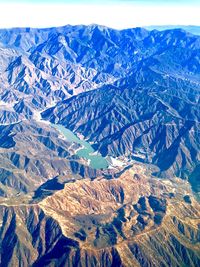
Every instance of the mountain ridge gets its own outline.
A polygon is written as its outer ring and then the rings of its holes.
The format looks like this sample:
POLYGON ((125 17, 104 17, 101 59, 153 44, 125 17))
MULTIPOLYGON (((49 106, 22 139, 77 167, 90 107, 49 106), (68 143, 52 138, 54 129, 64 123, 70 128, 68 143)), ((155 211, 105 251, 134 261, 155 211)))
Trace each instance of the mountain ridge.
POLYGON ((151 31, 141 28, 117 30, 97 25, 83 26, 68 26, 45 29, 12 29, 0 30, 0 123, 0 248, 0 265, 5 266, 102 266, 144 266, 148 267, 187 266, 195 267, 200 265, 200 250, 199 243, 200 233, 199 180, 200 152, 200 37, 179 29, 161 31, 155 30, 151 31), (59 124, 65 126, 79 137, 90 143, 95 153, 104 156, 109 164, 107 169, 92 169, 85 158, 75 153, 82 148, 78 143, 70 141, 51 124, 59 124))

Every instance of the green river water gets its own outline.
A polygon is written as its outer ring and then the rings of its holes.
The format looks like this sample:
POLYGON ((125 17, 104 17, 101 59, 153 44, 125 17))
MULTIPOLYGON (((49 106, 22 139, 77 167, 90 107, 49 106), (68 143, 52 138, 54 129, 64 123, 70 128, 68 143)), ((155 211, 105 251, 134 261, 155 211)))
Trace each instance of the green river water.
POLYGON ((77 151, 76 155, 77 155, 80 157, 90 161, 90 167, 96 169, 105 169, 108 167, 108 163, 106 159, 99 154, 97 155, 92 154, 95 152, 91 145, 87 141, 79 139, 73 132, 61 125, 57 124, 58 125, 53 124, 51 125, 55 128, 65 136, 66 140, 70 142, 74 142, 79 144, 83 146, 83 148, 77 151))

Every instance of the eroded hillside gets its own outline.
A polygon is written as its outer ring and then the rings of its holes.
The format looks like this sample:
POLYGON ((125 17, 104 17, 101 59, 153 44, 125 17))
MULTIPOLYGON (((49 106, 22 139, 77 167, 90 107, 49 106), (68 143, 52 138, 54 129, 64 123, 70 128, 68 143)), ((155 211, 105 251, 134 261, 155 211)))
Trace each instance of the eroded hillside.
POLYGON ((120 31, 97 25, 88 26, 69 26, 45 29, 14 29, 0 30, 0 227, 0 266, 66 266, 109 267, 126 266, 165 267, 200 266, 200 208, 198 200, 200 185, 199 181, 200 161, 200 37, 179 29, 160 31, 149 31, 139 28, 120 31), (91 155, 103 156, 109 164, 108 168, 91 169, 90 160, 76 154, 82 148, 79 142, 71 141, 52 124, 61 124, 89 143, 94 150, 91 155))

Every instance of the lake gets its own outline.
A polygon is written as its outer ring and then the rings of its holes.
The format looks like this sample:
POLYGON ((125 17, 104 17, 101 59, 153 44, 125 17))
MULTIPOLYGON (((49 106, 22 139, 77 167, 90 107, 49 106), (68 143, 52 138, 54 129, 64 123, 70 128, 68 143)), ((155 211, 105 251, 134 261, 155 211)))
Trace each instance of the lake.
POLYGON ((56 129, 63 134, 67 141, 72 142, 74 142, 83 146, 83 148, 78 150, 76 153, 80 158, 85 158, 83 159, 89 160, 89 166, 94 169, 104 169, 108 168, 108 164, 109 165, 106 159, 99 154, 94 154, 95 151, 94 150, 90 144, 90 143, 84 140, 82 140, 79 138, 70 130, 61 125, 57 124, 50 124, 56 129))

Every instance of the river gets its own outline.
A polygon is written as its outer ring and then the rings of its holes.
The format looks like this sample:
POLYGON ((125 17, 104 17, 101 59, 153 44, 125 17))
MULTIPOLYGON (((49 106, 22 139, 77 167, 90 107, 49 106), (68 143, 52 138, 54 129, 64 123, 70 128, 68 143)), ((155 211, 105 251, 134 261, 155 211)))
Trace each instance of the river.
POLYGON ((78 150, 76 153, 80 158, 85 158, 83 159, 89 160, 89 166, 94 169, 104 169, 108 168, 108 164, 109 165, 106 159, 99 154, 93 153, 95 152, 91 145, 86 141, 79 138, 70 130, 61 125, 57 124, 50 124, 56 129, 63 134, 67 141, 72 142, 78 143, 78 144, 82 145, 83 148, 78 150))

